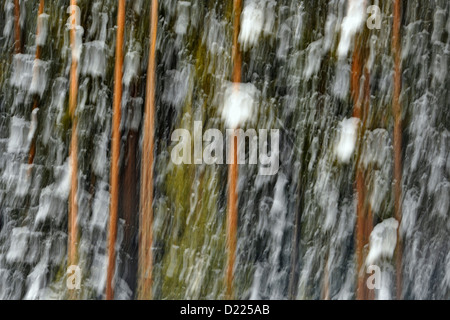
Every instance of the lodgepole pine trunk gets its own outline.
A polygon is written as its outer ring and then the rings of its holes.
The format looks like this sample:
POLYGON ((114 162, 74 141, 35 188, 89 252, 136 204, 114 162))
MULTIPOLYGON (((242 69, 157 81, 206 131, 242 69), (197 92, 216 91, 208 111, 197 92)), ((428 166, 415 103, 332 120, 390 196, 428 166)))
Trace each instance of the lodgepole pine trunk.
POLYGON ((15 41, 14 45, 15 51, 16 54, 21 53, 21 38, 20 19, 20 5, 19 0, 14 0, 14 25, 15 41))
MULTIPOLYGON (((373 222, 372 213, 366 202, 367 193, 366 186, 366 174, 364 170, 361 166, 358 159, 357 164, 355 181, 357 197, 356 246, 357 280, 356 300, 366 300, 373 299, 373 292, 369 292, 366 283, 368 278, 364 268, 366 255, 365 248, 369 244, 370 234, 373 228, 373 222)), ((369 107, 370 91, 370 75, 365 63, 361 38, 355 41, 355 49, 352 60, 352 67, 351 90, 354 106, 353 117, 361 119, 363 131, 359 137, 363 137, 363 133, 366 126, 365 122, 369 107), (362 77, 364 80, 363 88, 361 88, 361 81, 362 77)))
MULTIPOLYGON (((234 272, 234 267, 236 258, 237 236, 238 215, 237 208, 238 197, 237 192, 238 168, 237 161, 238 157, 237 153, 238 149, 237 145, 238 139, 236 130, 234 138, 234 145, 233 158, 229 166, 228 176, 229 192, 228 190, 227 231, 227 241, 228 257, 226 275, 226 296, 229 300, 234 298, 233 286, 234 272)), ((232 51, 233 67, 232 81, 237 85, 241 82, 241 75, 242 57, 238 40, 240 29, 240 19, 242 8, 242 0, 234 0, 233 5, 234 18, 233 25, 234 29, 233 36, 233 47, 232 51)))
POLYGON ((130 130, 127 136, 126 144, 123 151, 124 151, 123 157, 124 161, 120 176, 120 190, 119 211, 122 215, 125 223, 122 245, 123 250, 121 259, 122 263, 122 270, 128 270, 124 279, 132 292, 136 292, 137 277, 138 273, 137 265, 135 262, 138 258, 138 254, 134 248, 135 237, 139 227, 139 215, 135 214, 139 212, 139 191, 140 185, 137 184, 140 178, 139 162, 137 153, 139 149, 139 135, 138 131, 130 130))
POLYGON ((397 299, 402 299, 402 248, 400 234, 400 226, 402 218, 402 207, 401 203, 402 199, 402 124, 401 115, 402 111, 400 99, 401 89, 401 41, 400 29, 401 25, 401 0, 394 0, 393 25, 393 29, 392 44, 394 56, 394 83, 393 104, 394 130, 393 140, 394 154, 394 212, 395 218, 399 223, 399 227, 397 231, 396 260, 396 271, 397 277, 396 281, 397 289, 397 299))
MULTIPOLYGON (((34 161, 34 159, 36 151, 36 141, 34 137, 31 143, 29 154, 28 164, 32 164, 34 161)), ((40 32, 39 17, 44 11, 44 4, 45 0, 40 0, 38 12, 38 19, 36 35, 36 39, 38 39, 40 32)), ((39 60, 41 55, 41 47, 40 47, 37 42, 36 45, 35 60, 39 60)), ((38 108, 39 101, 38 97, 35 97, 33 106, 32 111, 33 111, 38 108)))
MULTIPOLYGON (((78 121, 76 113, 78 89, 78 61, 75 52, 77 44, 76 43, 76 28, 77 24, 76 15, 76 10, 77 0, 71 0, 72 15, 70 35, 70 42, 72 50, 72 59, 70 71, 69 105, 69 111, 72 122, 72 132, 70 148, 71 178, 71 186, 69 199, 68 236, 68 266, 77 265, 77 252, 78 230, 77 222, 78 210, 77 197, 78 181, 77 177, 78 167, 78 147, 77 124, 78 121)), ((70 297, 74 297, 73 292, 70 297)))
POLYGON ((112 151, 110 177, 111 194, 110 199, 109 237, 108 240, 108 263, 107 272, 106 295, 106 299, 110 300, 114 299, 114 291, 113 280, 115 269, 115 263, 116 257, 115 246, 117 235, 118 203, 119 203, 119 180, 120 134, 121 111, 122 89, 123 63, 123 50, 125 19, 125 0, 118 0, 118 5, 117 26, 118 24, 116 43, 114 86, 113 114, 112 133, 112 143, 111 141, 112 151))
POLYGON ((142 154, 141 190, 140 199, 140 224, 139 237, 138 296, 139 299, 152 299, 152 282, 153 262, 152 247, 153 235, 152 231, 153 217, 153 210, 152 206, 153 200, 153 174, 154 152, 155 109, 155 95, 156 73, 156 47, 158 14, 158 0, 152 0, 151 5, 150 30, 150 48, 147 75, 146 98, 145 104, 143 149, 142 154))

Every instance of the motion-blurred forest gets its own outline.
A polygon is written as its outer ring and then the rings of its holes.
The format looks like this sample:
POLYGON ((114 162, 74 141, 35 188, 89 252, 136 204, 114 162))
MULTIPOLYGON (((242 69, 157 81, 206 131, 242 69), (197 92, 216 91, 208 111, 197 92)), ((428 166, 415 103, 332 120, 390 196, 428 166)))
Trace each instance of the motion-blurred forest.
POLYGON ((148 0, 0 0, 0 299, 450 299, 450 114, 449 110, 450 4, 449 0, 226 0, 148 0), (233 130, 279 130, 279 142, 269 148, 280 164, 275 175, 260 175, 261 164, 249 164, 249 148, 244 148, 246 164, 175 164, 170 155, 177 144, 172 135, 177 128, 194 132, 197 120, 206 129, 233 130))

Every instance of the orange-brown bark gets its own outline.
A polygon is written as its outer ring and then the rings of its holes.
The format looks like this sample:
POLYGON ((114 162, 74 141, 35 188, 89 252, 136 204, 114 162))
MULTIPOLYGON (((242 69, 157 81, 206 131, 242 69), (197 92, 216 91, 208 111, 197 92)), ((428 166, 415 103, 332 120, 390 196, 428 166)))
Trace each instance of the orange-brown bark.
MULTIPOLYGON (((41 30, 40 31, 39 16, 44 13, 45 0, 40 0, 38 12, 38 21, 37 25, 36 40, 40 34, 41 30)), ((36 45, 36 51, 35 55, 36 59, 40 59, 41 53, 41 48, 37 43, 36 45)))
MULTIPOLYGON (((401 0, 394 0, 393 25, 393 33, 392 44, 394 56, 394 82, 393 105, 394 127, 393 143, 394 151, 394 215, 400 225, 402 218, 402 207, 401 203, 402 199, 402 125, 401 114, 402 112, 400 99, 402 78, 401 80, 401 37, 400 33, 401 19, 401 0)), ((402 272, 401 268, 402 262, 402 250, 400 234, 398 227, 397 234, 396 258, 397 288, 397 299, 401 299, 402 295, 402 272)))
POLYGON ((242 7, 242 0, 234 0, 233 5, 234 16, 233 25, 233 46, 232 50, 233 68, 232 81, 235 83, 240 83, 241 81, 242 54, 240 49, 240 45, 238 39, 240 31, 240 23, 242 7))
POLYGON ((152 230, 153 218, 153 173, 154 151, 155 106, 156 63, 156 46, 158 15, 158 0, 152 0, 151 6, 150 29, 150 48, 147 75, 147 82, 145 107, 142 160, 140 214, 139 254, 139 266, 138 295, 139 299, 152 299, 152 283, 153 261, 152 248, 153 234, 152 230))
MULTIPOLYGON (((72 121, 72 132, 70 148, 71 178, 71 186, 69 200, 68 235, 68 265, 77 265, 78 254, 77 253, 78 231, 77 221, 78 213, 77 195, 78 183, 77 175, 78 171, 78 152, 77 119, 76 112, 78 88, 78 75, 77 77, 78 62, 72 55, 72 59, 70 73, 69 104, 69 111, 72 121)), ((76 50, 76 19, 74 18, 71 22, 70 39, 72 50, 76 50)), ((76 0, 71 0, 71 5, 76 6, 76 0)), ((73 12, 72 13, 74 17, 75 15, 74 7, 72 7, 73 12)))
MULTIPOLYGON (((228 180, 229 188, 228 193, 227 216, 227 248, 228 254, 226 276, 226 298, 231 299, 234 297, 233 286, 235 259, 236 260, 237 235, 238 217, 237 205, 238 199, 237 191, 238 169, 237 158, 238 160, 237 151, 238 153, 237 143, 238 139, 236 130, 234 138, 234 145, 233 158, 228 169, 228 180)), ((233 33, 233 45, 232 52, 233 66, 232 81, 236 84, 241 83, 241 78, 242 56, 238 40, 240 29, 240 19, 242 8, 242 0, 234 0, 233 5, 234 18, 233 23, 234 32, 233 33)))
MULTIPOLYGON (((363 300, 373 299, 373 293, 368 289, 366 284, 367 280, 367 275, 364 268, 366 254, 365 249, 369 242, 370 234, 373 228, 373 222, 372 213, 366 202, 367 193, 366 186, 366 175, 364 170, 358 160, 356 170, 356 181, 355 181, 357 196, 357 204, 356 239, 356 253, 357 275, 357 280, 356 299, 363 300)), ((355 48, 352 61, 351 91, 354 105, 353 117, 360 119, 362 123, 362 132, 359 136, 362 137, 366 126, 365 122, 368 114, 370 94, 370 77, 369 72, 365 64, 364 52, 361 39, 357 39, 355 43, 355 48), (364 79, 363 87, 361 89, 361 79, 364 79)))
POLYGON ((117 30, 116 45, 115 63, 114 86, 113 114, 112 133, 112 143, 111 141, 112 151, 110 177, 111 194, 110 199, 109 239, 108 240, 108 263, 107 272, 106 295, 106 299, 110 300, 114 299, 114 291, 113 280, 115 269, 115 263, 116 257, 115 246, 117 235, 118 203, 119 203, 119 177, 120 137, 121 108, 122 92, 123 60, 123 46, 125 22, 125 0, 118 0, 117 30))

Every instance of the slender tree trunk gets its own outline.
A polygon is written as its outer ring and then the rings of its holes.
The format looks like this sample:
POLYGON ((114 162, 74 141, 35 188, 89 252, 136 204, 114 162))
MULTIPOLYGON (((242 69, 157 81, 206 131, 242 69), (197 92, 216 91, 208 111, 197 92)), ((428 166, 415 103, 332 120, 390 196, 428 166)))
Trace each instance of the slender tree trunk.
POLYGON ((233 72, 232 79, 234 83, 241 83, 241 76, 242 56, 238 39, 240 31, 240 23, 242 8, 242 0, 234 0, 233 4, 234 16, 233 26, 234 30, 233 35, 233 46, 232 50, 233 68, 233 72))
MULTIPOLYGON (((41 55, 41 48, 37 41, 40 34, 39 16, 44 13, 44 0, 40 0, 40 2, 38 12, 37 26, 36 37, 36 45, 35 60, 39 60, 41 55)), ((32 164, 34 161, 34 159, 36 151, 36 141, 34 137, 31 143, 29 154, 28 164, 32 164)), ((38 108, 39 101, 39 97, 35 97, 33 106, 32 111, 33 111, 38 108)))
MULTIPOLYGON (((71 178, 71 187, 69 199, 68 239, 69 241, 68 248, 68 266, 77 265, 77 261, 78 257, 77 252, 78 230, 77 222, 78 210, 77 197, 78 181, 77 177, 78 169, 78 147, 77 124, 78 121, 76 113, 78 88, 78 62, 77 57, 74 53, 77 48, 76 26, 78 22, 76 16, 76 0, 71 0, 72 13, 72 17, 70 35, 70 42, 72 50, 72 59, 70 73, 69 104, 69 111, 72 122, 72 134, 70 148, 71 178)), ((72 292, 71 296, 73 299, 74 295, 72 292)))
POLYGON ((122 271, 127 270, 125 281, 126 281, 131 291, 136 293, 136 289, 138 270, 136 262, 138 258, 138 254, 135 249, 136 235, 139 231, 139 215, 135 214, 139 211, 139 190, 140 186, 138 184, 140 171, 138 167, 138 162, 137 153, 139 149, 139 133, 133 129, 128 132, 123 158, 125 162, 121 171, 120 186, 120 197, 119 211, 125 222, 121 256, 122 271))
MULTIPOLYGON (((364 243, 363 239, 364 237, 364 204, 365 198, 364 189, 364 175, 359 165, 357 165, 356 172, 357 211, 356 212, 357 217, 356 226, 356 246, 357 282, 356 297, 359 301, 364 299, 364 278, 362 270, 361 270, 364 263, 364 257, 363 253, 364 243)), ((360 86, 359 86, 361 75, 361 58, 359 42, 355 40, 355 48, 352 61, 352 70, 351 87, 354 104, 353 117, 361 119, 361 104, 359 99, 360 93, 360 86)))
POLYGON ((393 105, 394 127, 394 137, 393 141, 394 147, 394 211, 395 217, 399 223, 399 227, 397 231, 396 260, 396 271, 397 277, 396 281, 397 287, 397 299, 402 299, 402 248, 400 234, 400 226, 402 218, 402 133, 402 124, 401 115, 402 111, 400 99, 402 78, 401 63, 401 37, 400 33, 401 21, 401 7, 402 5, 401 0, 395 0, 394 5, 393 33, 392 44, 394 56, 394 88, 393 105))
POLYGON ((119 179, 120 135, 121 110, 122 90, 123 62, 123 47, 125 20, 125 0, 118 0, 118 10, 117 23, 118 27, 117 31, 115 64, 114 85, 113 117, 112 132, 112 154, 110 176, 111 195, 110 200, 110 213, 109 230, 108 253, 107 284, 106 282, 106 299, 110 300, 114 299, 113 276, 114 278, 116 256, 115 247, 117 235, 118 204, 119 200, 119 179))
POLYGON ((15 52, 16 54, 21 53, 21 38, 20 19, 20 5, 19 0, 14 0, 14 20, 15 40, 15 45, 14 43, 15 48, 15 52))
MULTIPOLYGON (((360 151, 357 162, 356 173, 357 211, 356 234, 356 252, 357 274, 357 283, 356 298, 359 300, 369 300, 374 294, 369 292, 366 284, 367 280, 367 275, 364 268, 366 255, 365 249, 369 242, 370 234, 373 227, 373 220, 371 211, 368 207, 366 201, 367 194, 366 185, 366 174, 360 163, 360 151)), ((370 74, 365 64, 364 53, 362 46, 362 41, 360 37, 355 42, 355 50, 353 55, 351 84, 352 96, 354 103, 353 117, 360 119, 362 124, 362 131, 359 137, 363 138, 366 125, 366 120, 369 109, 370 89, 370 74), (361 79, 364 79, 363 89, 361 87, 361 79)))
MULTIPOLYGON (((238 157, 237 152, 238 132, 235 130, 233 158, 229 166, 228 177, 229 190, 228 193, 227 227, 227 242, 228 256, 226 276, 226 295, 228 299, 233 299, 234 295, 233 289, 234 269, 236 257, 238 216, 237 207, 238 198, 237 191, 238 169, 237 161, 238 157)), ((233 36, 233 46, 232 50, 233 68, 232 81, 237 85, 241 82, 241 73, 242 57, 238 40, 240 29, 240 19, 242 8, 242 0, 234 0, 233 5, 234 18, 233 25, 234 29, 233 36)))
MULTIPOLYGON (((40 29, 39 20, 40 15, 44 13, 45 0, 40 0, 38 12, 37 30, 36 33, 36 41, 37 41, 41 31, 40 29)), ((41 53, 41 48, 39 44, 37 42, 36 45, 36 50, 35 57, 36 59, 40 59, 41 53)))
POLYGON ((153 174, 154 152, 155 102, 156 68, 156 47, 158 16, 158 0, 152 0, 151 6, 150 31, 150 47, 147 78, 144 124, 144 133, 142 157, 141 190, 140 198, 141 197, 139 245, 139 268, 138 299, 152 299, 152 267, 153 261, 152 248, 153 234, 152 230, 153 218, 153 174))

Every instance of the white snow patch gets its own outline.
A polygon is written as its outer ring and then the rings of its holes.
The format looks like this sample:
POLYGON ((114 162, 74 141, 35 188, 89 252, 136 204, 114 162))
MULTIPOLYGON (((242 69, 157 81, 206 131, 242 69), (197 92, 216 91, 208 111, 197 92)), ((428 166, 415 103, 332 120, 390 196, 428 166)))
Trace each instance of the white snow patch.
POLYGON ((50 241, 46 241, 45 246, 44 253, 38 264, 35 267, 32 272, 28 275, 27 280, 27 290, 26 294, 24 298, 26 300, 35 300, 40 299, 44 296, 46 291, 47 291, 45 287, 46 283, 46 277, 48 270, 49 255, 50 245, 50 241))
POLYGON ((30 86, 33 76, 34 63, 35 57, 31 55, 27 54, 14 54, 12 63, 13 71, 10 78, 10 85, 23 90, 29 90, 30 86))
POLYGON ((317 74, 317 73, 320 69, 320 67, 322 59, 322 44, 323 40, 319 39, 308 46, 307 51, 308 52, 306 66, 304 70, 304 76, 307 80, 313 75, 317 74))
MULTIPOLYGON (((57 196, 61 199, 66 199, 69 197, 71 186, 71 182, 72 166, 69 160, 67 159, 63 166, 58 167, 58 174, 59 178, 57 182, 56 183, 56 189, 54 193, 57 196)), ((56 172, 56 167, 55 170, 56 172)))
POLYGON ((26 253, 28 246, 27 244, 30 232, 26 226, 22 228, 14 228, 12 231, 11 245, 7 254, 6 259, 9 263, 18 262, 22 261, 26 253))
POLYGON ((190 11, 191 3, 187 1, 179 1, 177 5, 177 20, 175 26, 175 33, 181 36, 186 35, 190 20, 190 11))
POLYGON ((129 87, 131 83, 132 80, 138 77, 138 73, 140 64, 140 55, 138 51, 133 51, 131 52, 127 52, 127 53, 124 60, 124 66, 123 70, 124 72, 122 81, 125 86, 129 87))
POLYGON ((362 27, 364 23, 366 14, 365 9, 365 0, 349 0, 348 5, 347 14, 343 21, 341 25, 341 36, 338 48, 338 55, 341 59, 346 57, 350 47, 351 42, 354 36, 362 27))
POLYGON ((370 236, 370 248, 369 253, 366 259, 366 266, 372 265, 381 258, 385 257, 390 258, 393 256, 396 247, 397 241, 397 230, 399 226, 399 222, 393 218, 389 218, 375 226, 370 236))
POLYGON ((27 138, 27 144, 30 145, 31 145, 33 139, 37 129, 38 123, 37 115, 39 110, 39 108, 35 108, 32 112, 31 118, 31 122, 27 138))
POLYGON ((339 162, 344 163, 348 163, 353 154, 355 149, 358 132, 358 128, 360 121, 358 118, 349 118, 344 120, 340 122, 339 137, 337 145, 335 147, 335 154, 339 162))
POLYGON ((23 197, 28 193, 30 187, 31 181, 29 174, 31 166, 27 164, 21 164, 20 167, 19 171, 19 175, 17 177, 17 183, 15 193, 16 196, 23 197))
POLYGON ((67 200, 69 196, 70 192, 71 176, 71 168, 69 159, 67 159, 65 163, 61 166, 55 166, 54 171, 54 175, 58 178, 56 182, 42 189, 40 196, 39 203, 39 208, 35 220, 35 226, 42 222, 46 220, 48 216, 55 213, 55 212, 60 210, 55 206, 59 205, 57 200, 67 200))
POLYGON ((84 28, 78 25, 76 26, 75 27, 75 39, 74 43, 71 48, 72 61, 78 62, 80 59, 83 48, 83 46, 82 37, 84 33, 84 28))
POLYGON ((105 76, 106 68, 106 64, 107 48, 104 42, 100 41, 92 41, 84 44, 83 57, 83 62, 81 67, 81 71, 83 75, 90 75, 94 77, 99 77, 103 78, 105 76))
POLYGON ((28 136, 30 129, 30 123, 24 119, 14 116, 11 118, 10 131, 10 136, 8 142, 8 153, 17 153, 26 152, 28 147, 28 136))
POLYGON ((39 15, 38 20, 38 26, 39 32, 36 39, 36 45, 39 46, 44 46, 47 38, 48 33, 48 29, 49 15, 45 13, 43 13, 39 15))
POLYGON ((48 79, 49 63, 38 59, 35 59, 33 63, 32 73, 33 73, 32 79, 29 90, 31 94, 37 94, 42 98, 48 83, 48 79))
POLYGON ((225 122, 225 124, 229 129, 233 129, 243 125, 250 119, 254 112, 256 98, 259 96, 259 92, 253 84, 247 83, 230 83, 225 92, 224 105, 222 112, 222 118, 225 122))
POLYGON ((242 46, 244 51, 253 46, 257 43, 260 36, 263 30, 264 26, 264 2, 251 1, 246 4, 242 12, 241 19, 241 27, 239 37, 239 42, 242 46))

